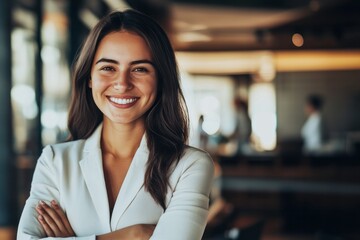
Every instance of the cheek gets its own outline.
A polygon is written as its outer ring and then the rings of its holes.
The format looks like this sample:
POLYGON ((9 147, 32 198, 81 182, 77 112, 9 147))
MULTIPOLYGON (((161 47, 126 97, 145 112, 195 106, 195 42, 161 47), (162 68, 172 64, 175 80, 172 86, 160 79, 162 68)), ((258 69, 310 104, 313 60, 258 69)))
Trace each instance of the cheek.
POLYGON ((152 96, 157 94, 157 81, 153 79, 147 78, 148 79, 143 79, 140 81, 134 81, 134 84, 137 89, 138 89, 144 94, 152 97, 152 96))
POLYGON ((153 92, 154 95, 157 95, 158 86, 158 82, 156 79, 152 81, 149 83, 149 89, 152 89, 149 91, 153 92))
POLYGON ((157 84, 154 84, 150 85, 148 89, 149 89, 149 95, 151 95, 152 101, 155 101, 156 98, 158 93, 157 88, 157 84))
POLYGON ((91 84, 91 89, 92 87, 93 91, 97 91, 106 89, 108 86, 108 85, 107 81, 103 81, 99 79, 95 78, 94 79, 93 78, 89 84, 91 84))

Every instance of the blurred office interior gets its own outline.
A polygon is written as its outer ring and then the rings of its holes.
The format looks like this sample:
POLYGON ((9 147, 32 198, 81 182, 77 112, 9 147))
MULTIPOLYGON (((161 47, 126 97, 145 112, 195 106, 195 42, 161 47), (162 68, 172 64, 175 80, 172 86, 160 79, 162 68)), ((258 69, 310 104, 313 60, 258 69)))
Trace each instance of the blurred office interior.
POLYGON ((104 15, 112 10, 134 8, 155 18, 169 34, 176 53, 191 122, 190 144, 206 149, 216 162, 218 179, 214 184, 214 189, 223 204, 214 214, 215 223, 206 229, 207 238, 227 234, 229 239, 241 239, 241 232, 262 223, 256 230, 259 234, 249 239, 275 240, 330 239, 360 239, 360 18, 360 2, 355 0, 164 0, 4 0, 0 2, 0 221, 0 239, 15 239, 17 222, 29 192, 32 175, 37 159, 45 145, 65 141, 67 136, 67 112, 71 88, 70 77, 72 61, 89 29, 104 15), (320 151, 304 152, 304 140, 301 133, 307 118, 304 110, 307 97, 314 94, 322 97, 323 103, 321 115, 326 125, 326 138, 320 151), (240 231, 240 238, 230 230, 240 231))

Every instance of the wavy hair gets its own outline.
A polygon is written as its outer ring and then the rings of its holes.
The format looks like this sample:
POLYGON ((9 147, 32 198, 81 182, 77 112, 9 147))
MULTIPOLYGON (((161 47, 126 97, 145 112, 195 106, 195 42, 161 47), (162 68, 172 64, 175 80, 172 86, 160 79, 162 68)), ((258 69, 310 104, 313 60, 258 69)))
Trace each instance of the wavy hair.
POLYGON ((127 10, 123 12, 118 11, 110 13, 99 21, 95 27, 91 30, 74 62, 72 76, 73 90, 69 113, 68 127, 70 132, 70 140, 85 139, 89 137, 103 120, 103 115, 94 102, 88 83, 91 77, 91 69, 93 60, 100 41, 109 33, 124 30, 138 34, 146 41, 152 55, 157 74, 157 97, 153 105, 146 114, 145 127, 149 155, 144 180, 145 189, 149 192, 155 201, 165 209, 166 205, 165 200, 169 182, 169 177, 172 166, 178 163, 185 149, 188 137, 188 115, 182 91, 174 52, 170 42, 164 30, 151 18, 134 10, 127 10))

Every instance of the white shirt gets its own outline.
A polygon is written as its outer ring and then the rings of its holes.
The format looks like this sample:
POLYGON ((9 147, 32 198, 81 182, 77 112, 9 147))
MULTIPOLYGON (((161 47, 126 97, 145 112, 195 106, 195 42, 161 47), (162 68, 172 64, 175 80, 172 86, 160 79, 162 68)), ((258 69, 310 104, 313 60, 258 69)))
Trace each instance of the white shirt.
POLYGON ((304 151, 307 152, 312 152, 321 150, 322 144, 323 144, 322 135, 323 135, 322 130, 323 126, 322 125, 322 121, 320 113, 316 112, 313 112, 308 118, 302 128, 301 133, 302 136, 304 141, 304 151))

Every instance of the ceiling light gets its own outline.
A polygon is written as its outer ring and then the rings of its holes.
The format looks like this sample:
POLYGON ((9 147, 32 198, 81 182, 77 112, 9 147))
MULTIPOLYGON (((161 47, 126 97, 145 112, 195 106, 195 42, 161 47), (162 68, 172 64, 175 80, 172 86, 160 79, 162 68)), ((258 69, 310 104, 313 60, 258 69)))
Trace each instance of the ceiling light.
POLYGON ((179 21, 177 20, 173 22, 176 29, 186 31, 199 31, 208 29, 208 26, 204 24, 194 24, 183 21, 179 21))
POLYGON ((183 42, 208 42, 212 40, 213 39, 209 36, 205 34, 191 32, 187 32, 185 33, 181 33, 177 35, 177 37, 178 41, 183 42))
POLYGON ((304 43, 304 39, 302 35, 298 33, 294 33, 296 34, 293 34, 292 39, 292 43, 297 47, 302 47, 304 43))

